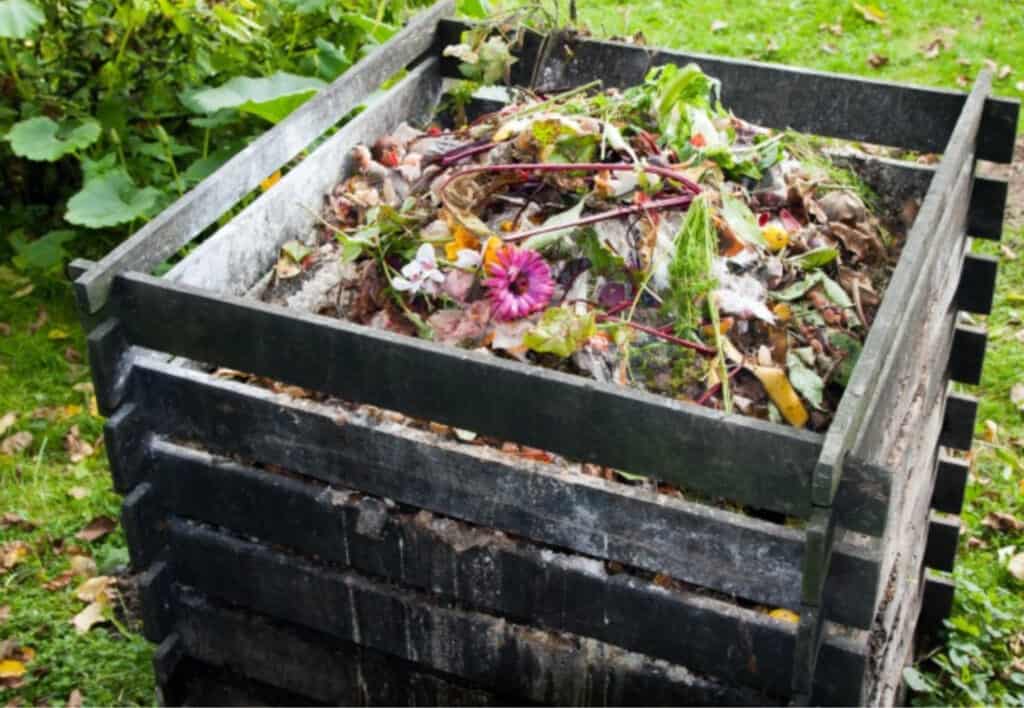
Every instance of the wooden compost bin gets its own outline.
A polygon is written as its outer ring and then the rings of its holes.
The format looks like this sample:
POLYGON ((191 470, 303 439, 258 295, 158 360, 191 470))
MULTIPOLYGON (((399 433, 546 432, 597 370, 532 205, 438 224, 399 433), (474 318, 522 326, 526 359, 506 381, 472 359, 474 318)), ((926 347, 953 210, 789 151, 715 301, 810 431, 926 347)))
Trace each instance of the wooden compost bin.
POLYGON ((950 392, 950 381, 978 382, 985 346, 984 331, 958 325, 958 311, 989 312, 996 262, 969 253, 970 237, 999 239, 1007 183, 975 176, 975 160, 1010 162, 1019 105, 991 98, 986 74, 969 95, 560 35, 527 35, 511 80, 564 89, 600 78, 606 87, 636 84, 653 64, 695 62, 722 82, 723 103, 757 124, 944 154, 937 167, 866 157, 846 157, 886 199, 920 199, 920 208, 868 339, 828 434, 812 433, 258 302, 243 295, 274 264, 282 242, 308 234, 315 218, 299 205, 327 192, 350 166, 350 148, 432 112, 455 65, 439 56, 466 26, 450 19, 452 1, 438 3, 98 263, 73 263, 98 397, 107 416, 108 451, 135 569, 141 572, 143 614, 164 702, 491 704, 890 703, 901 698, 901 674, 918 637, 933 634, 951 607, 953 586, 934 572, 953 566, 967 464, 944 448, 970 449, 975 401, 950 392), (701 495, 805 520, 799 528, 534 462, 210 374, 220 366, 620 469, 638 470, 701 495), (372 89, 407 65, 409 73, 163 277, 148 274, 354 108, 372 89), (761 608, 788 608, 800 614, 798 625, 771 618, 761 608))

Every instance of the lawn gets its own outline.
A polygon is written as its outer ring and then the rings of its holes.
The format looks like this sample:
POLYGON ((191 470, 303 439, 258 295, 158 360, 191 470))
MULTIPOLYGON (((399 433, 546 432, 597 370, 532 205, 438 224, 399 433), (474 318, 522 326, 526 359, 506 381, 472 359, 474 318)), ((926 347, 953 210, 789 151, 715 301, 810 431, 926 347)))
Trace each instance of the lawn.
MULTIPOLYGON (((101 614, 109 620, 79 634, 71 620, 89 604, 75 596, 85 574, 115 574, 128 560, 119 529, 91 541, 74 537, 97 517, 117 518, 119 498, 112 492, 101 442, 102 419, 95 413, 83 357, 85 348, 66 284, 26 279, 9 266, 0 267, 0 442, 20 433, 25 449, 0 452, 0 641, 11 639, 33 651, 21 653, 26 675, 3 677, 12 668, 0 663, 0 701, 63 703, 77 690, 87 704, 153 704, 155 697, 149 662, 151 651, 116 595, 101 614), (76 578, 67 574, 75 557, 90 557, 96 565, 76 578)), ((881 14, 843 2, 624 2, 579 1, 580 20, 601 36, 644 34, 647 43, 951 88, 964 87, 988 61, 996 67, 995 93, 1019 99, 1024 93, 1024 11, 1020 4, 983 0, 968 2, 880 2, 881 14)), ((988 318, 989 348, 982 385, 974 392, 982 398, 956 578, 958 582, 956 607, 945 647, 919 664, 920 673, 912 675, 919 703, 1024 703, 1024 588, 1006 570, 1007 559, 1024 549, 1024 526, 999 521, 994 512, 1024 520, 1024 426, 1019 406, 1010 399, 1024 367, 1024 225, 1015 222, 1006 228, 995 312, 988 318)), ((1001 247, 985 244, 985 251, 999 253, 1001 247)))

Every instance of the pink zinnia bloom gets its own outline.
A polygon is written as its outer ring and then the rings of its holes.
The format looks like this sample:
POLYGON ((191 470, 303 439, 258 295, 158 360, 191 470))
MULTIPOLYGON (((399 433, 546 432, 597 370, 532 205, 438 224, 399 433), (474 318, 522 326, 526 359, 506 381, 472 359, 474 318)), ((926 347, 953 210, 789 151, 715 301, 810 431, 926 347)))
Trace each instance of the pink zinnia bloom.
POLYGON ((489 266, 490 278, 483 282, 489 290, 494 316, 500 320, 515 320, 544 309, 550 301, 554 288, 549 266, 536 251, 505 246, 496 252, 496 262, 489 266))

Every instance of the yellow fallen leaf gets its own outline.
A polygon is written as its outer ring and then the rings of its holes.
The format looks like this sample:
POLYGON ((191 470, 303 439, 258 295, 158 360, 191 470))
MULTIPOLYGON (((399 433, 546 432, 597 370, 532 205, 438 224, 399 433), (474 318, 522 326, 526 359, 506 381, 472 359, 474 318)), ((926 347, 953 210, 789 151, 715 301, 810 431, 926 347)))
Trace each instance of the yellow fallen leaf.
POLYGON ((98 600, 91 603, 71 620, 71 622, 79 634, 86 634, 94 625, 108 621, 107 612, 107 604, 105 600, 102 601, 98 600))
POLYGON ((64 330, 59 328, 54 328, 48 331, 48 339, 53 340, 63 340, 68 339, 70 335, 64 330))
POLYGON ((799 397, 790 383, 783 369, 774 367, 752 365, 748 364, 747 369, 757 377, 784 418, 795 427, 801 428, 805 426, 808 420, 809 416, 799 397))
POLYGON ((23 541, 11 541, 0 546, 0 565, 4 570, 12 568, 26 559, 29 554, 29 546, 23 541))
POLYGON ((96 575, 97 571, 97 566, 94 560, 88 556, 80 555, 73 555, 69 561, 69 567, 73 574, 81 577, 88 578, 96 575))
POLYGON ((261 190, 265 192, 275 185, 281 178, 281 174, 280 169, 265 179, 260 182, 261 190))
POLYGON ((789 244, 789 233, 783 228, 775 224, 769 224, 762 229, 762 233, 768 248, 772 252, 779 252, 789 244))
POLYGON ((23 676, 26 672, 26 667, 21 661, 11 660, 0 661, 0 679, 19 678, 23 676))
POLYGON ((788 303, 780 302, 775 305, 772 310, 773 314, 782 322, 788 322, 792 316, 792 308, 788 303))
POLYGON ((776 619, 796 624, 799 623, 799 615, 793 611, 783 608, 777 608, 769 611, 769 616, 776 619))
POLYGON ((76 591, 76 597, 85 602, 93 602, 101 600, 105 603, 112 599, 112 587, 116 582, 114 578, 110 576, 96 576, 88 579, 81 584, 76 591))

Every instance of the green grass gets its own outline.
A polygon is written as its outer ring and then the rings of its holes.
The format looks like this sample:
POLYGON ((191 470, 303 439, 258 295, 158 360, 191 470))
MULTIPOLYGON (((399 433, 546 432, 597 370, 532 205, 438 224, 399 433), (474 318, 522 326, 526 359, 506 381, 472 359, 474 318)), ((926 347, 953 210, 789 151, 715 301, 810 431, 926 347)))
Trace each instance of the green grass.
POLYGON ((111 573, 128 562, 125 541, 120 531, 92 543, 74 540, 73 535, 99 514, 118 518, 119 498, 113 492, 103 449, 81 463, 72 464, 62 442, 71 427, 77 425, 81 439, 94 443, 102 434, 102 420, 90 413, 90 394, 73 387, 90 379, 85 365, 69 363, 64 354, 68 347, 84 353, 84 339, 64 288, 16 299, 11 296, 22 286, 0 270, 0 321, 12 327, 10 336, 0 336, 0 418, 9 411, 18 414, 18 421, 7 434, 25 430, 34 436, 30 448, 15 456, 0 455, 0 513, 15 513, 38 525, 30 530, 11 527, 0 530, 0 543, 24 540, 31 549, 26 559, 0 576, 0 606, 8 606, 10 615, 0 626, 0 640, 12 639, 36 652, 22 688, 0 688, 0 702, 19 697, 26 705, 39 702, 63 704, 73 689, 78 689, 90 705, 154 704, 155 696, 149 660, 153 650, 139 634, 134 621, 99 625, 79 636, 69 621, 87 605, 73 596, 79 580, 60 590, 48 591, 42 585, 68 568, 72 551, 93 557, 100 573, 111 573), (47 311, 49 322, 33 334, 29 328, 37 319, 39 306, 47 311), (74 499, 68 491, 79 486, 89 492, 83 499, 74 499), (53 420, 33 417, 33 412, 51 408, 53 420))
MULTIPOLYGON (((90 415, 88 396, 72 387, 89 379, 84 366, 69 363, 63 354, 68 345, 84 353, 84 344, 66 287, 40 284, 30 296, 12 298, 22 286, 0 270, 0 322, 11 325, 11 336, 0 335, 0 416, 11 410, 19 415, 13 431, 28 430, 35 438, 30 449, 13 457, 0 455, 0 513, 15 512, 39 524, 34 530, 0 529, 0 541, 25 540, 33 550, 26 560, 0 576, 0 606, 10 607, 10 618, 0 622, 0 640, 13 639, 37 651, 23 688, 0 690, 0 701, 63 703, 73 689, 80 689, 88 705, 155 702, 150 660, 152 650, 131 626, 105 624, 79 636, 69 622, 85 605, 74 597, 74 583, 52 593, 41 586, 67 568, 68 556, 54 544, 79 545, 95 558, 102 572, 126 562, 124 540, 120 531, 92 544, 74 541, 73 535, 95 515, 118 516, 118 498, 112 491, 102 449, 83 463, 71 464, 62 439, 73 424, 90 443, 100 436, 102 420, 90 415), (42 407, 72 407, 52 421, 31 418, 32 412, 42 407), (41 305, 48 311, 49 323, 33 334, 28 329, 41 305), (76 501, 68 492, 73 486, 89 489, 89 496, 76 501), (50 339, 52 329, 69 334, 69 339, 50 339)), ((1020 98, 1024 76, 1024 6, 995 0, 879 3, 888 16, 883 26, 866 22, 850 4, 821 1, 672 2, 657 0, 628 4, 599 0, 580 2, 581 19, 600 35, 624 35, 642 31, 650 44, 743 57, 887 79, 956 88, 959 75, 972 80, 987 58, 1016 69, 1009 77, 995 82, 995 93, 1020 98), (944 26, 957 29, 949 47, 933 60, 925 59, 921 50, 944 26), (886 66, 874 70, 866 61, 873 52, 890 58, 886 66), (842 24, 841 37, 819 29, 821 24, 842 24), (709 31, 716 19, 727 24, 720 32, 709 31), (835 45, 835 55, 822 51, 821 44, 835 45)), ((978 441, 963 519, 966 528, 955 574, 959 587, 948 641, 939 653, 920 664, 929 692, 916 697, 921 703, 1022 703, 1024 695, 1011 667, 1023 642, 1024 589, 1009 577, 999 549, 1024 550, 1024 534, 997 533, 980 525, 989 511, 1004 511, 1024 520, 1024 471, 1019 450, 1024 437, 1021 412, 1009 401, 1009 388, 1024 377, 1024 347, 1014 336, 1024 328, 1024 231, 1006 235, 1022 258, 1002 263, 995 313, 989 318, 990 342, 980 394, 979 434, 989 418, 1000 430, 994 442, 978 441), (968 548, 969 538, 980 538, 988 547, 968 548)))

